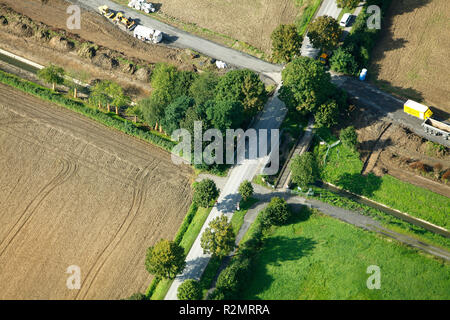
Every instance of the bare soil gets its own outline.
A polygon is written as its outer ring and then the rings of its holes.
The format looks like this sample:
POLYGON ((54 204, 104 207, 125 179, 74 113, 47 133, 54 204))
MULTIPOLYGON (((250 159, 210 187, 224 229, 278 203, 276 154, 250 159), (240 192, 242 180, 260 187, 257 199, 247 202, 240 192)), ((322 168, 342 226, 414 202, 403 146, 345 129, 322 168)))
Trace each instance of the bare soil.
POLYGON ((172 163, 170 154, 158 148, 101 125, 82 116, 0 84, 0 288, 0 299, 114 299, 125 298, 138 291, 144 292, 151 279, 144 266, 146 249, 162 238, 172 239, 185 215, 191 202, 192 169, 187 166, 177 166, 172 163), (81 267, 81 290, 70 290, 65 286, 69 275, 65 272, 71 264, 81 267))
POLYGON ((378 84, 383 88, 406 98, 410 98, 424 102, 437 112, 437 117, 443 120, 450 119, 450 84, 448 80, 448 71, 450 67, 450 60, 448 54, 450 47, 450 39, 448 35, 450 28, 450 6, 448 0, 397 0, 392 2, 380 39, 373 53, 373 61, 371 69, 375 72, 378 84))
POLYGON ((434 192, 450 197, 450 185, 441 179, 444 172, 450 169, 450 160, 448 148, 434 144, 414 134, 407 129, 397 125, 386 119, 381 119, 376 115, 367 110, 357 108, 352 112, 351 123, 357 129, 359 144, 358 146, 364 166, 362 174, 366 174, 372 172, 378 175, 389 174, 399 179, 428 189, 434 192), (414 163, 422 163, 424 170, 415 168, 414 163))
MULTIPOLYGON (((66 23, 67 15, 65 11, 67 7, 67 2, 60 0, 54 0, 44 3, 32 0, 27 2, 7 1, 1 1, 6 4, 0 4, 0 31, 0 47, 4 49, 44 65, 52 63, 63 67, 68 73, 85 82, 95 79, 111 79, 122 85, 130 96, 146 96, 151 89, 148 83, 151 72, 156 63, 165 62, 173 64, 183 70, 195 70, 196 61, 184 50, 170 48, 160 45, 155 45, 144 43, 119 29, 98 14, 82 10, 82 28, 78 30, 66 30, 66 23)), ((195 59, 200 61, 203 56, 195 59)))

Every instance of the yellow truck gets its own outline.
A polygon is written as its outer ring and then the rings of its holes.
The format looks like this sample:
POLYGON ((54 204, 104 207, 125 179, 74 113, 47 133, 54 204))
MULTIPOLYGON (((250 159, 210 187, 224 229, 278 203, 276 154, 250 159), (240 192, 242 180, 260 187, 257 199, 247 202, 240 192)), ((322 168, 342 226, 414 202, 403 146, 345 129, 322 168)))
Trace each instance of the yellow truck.
POLYGON ((404 103, 404 112, 411 115, 423 120, 425 120, 431 117, 433 113, 432 112, 428 107, 422 104, 416 102, 412 100, 409 100, 404 103))

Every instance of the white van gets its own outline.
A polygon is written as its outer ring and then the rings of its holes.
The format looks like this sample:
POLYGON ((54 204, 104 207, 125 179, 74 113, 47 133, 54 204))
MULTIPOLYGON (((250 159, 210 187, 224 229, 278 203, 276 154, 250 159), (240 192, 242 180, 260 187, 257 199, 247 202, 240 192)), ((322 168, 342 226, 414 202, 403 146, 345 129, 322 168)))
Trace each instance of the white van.
POLYGON ((350 13, 345 13, 342 18, 340 22, 340 26, 345 27, 350 23, 352 16, 350 13))

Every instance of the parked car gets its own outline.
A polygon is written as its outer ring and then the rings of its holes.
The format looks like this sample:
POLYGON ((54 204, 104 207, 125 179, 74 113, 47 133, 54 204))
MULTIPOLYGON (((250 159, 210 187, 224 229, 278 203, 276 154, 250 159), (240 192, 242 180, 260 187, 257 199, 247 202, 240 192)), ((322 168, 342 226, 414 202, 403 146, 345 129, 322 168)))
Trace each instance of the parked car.
POLYGON ((347 27, 349 24, 352 18, 352 15, 349 13, 345 13, 342 18, 340 22, 340 26, 345 27, 347 27))

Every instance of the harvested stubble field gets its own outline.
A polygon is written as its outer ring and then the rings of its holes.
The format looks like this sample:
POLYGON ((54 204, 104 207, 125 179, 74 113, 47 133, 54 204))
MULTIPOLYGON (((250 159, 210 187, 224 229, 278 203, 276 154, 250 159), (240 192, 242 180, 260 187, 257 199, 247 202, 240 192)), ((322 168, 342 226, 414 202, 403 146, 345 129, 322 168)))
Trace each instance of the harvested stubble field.
POLYGON ((135 292, 145 290, 151 279, 144 267, 146 248, 162 238, 172 239, 191 203, 190 185, 193 173, 188 166, 175 166, 167 152, 105 127, 74 113, 15 90, 0 84, 0 299, 114 299, 125 298, 135 292), (69 275, 66 271, 71 264, 81 267, 81 290, 70 290, 65 286, 69 275))
POLYGON ((185 23, 191 23, 203 28, 222 34, 249 44, 257 48, 266 53, 270 53, 271 47, 271 41, 270 37, 272 32, 279 24, 294 23, 295 20, 300 10, 295 4, 294 0, 222 0, 161 0, 157 2, 161 5, 159 11, 165 15, 172 17, 185 23))
POLYGON ((410 98, 425 102, 439 111, 437 116, 443 120, 450 119, 450 84, 448 80, 448 71, 450 67, 450 59, 448 59, 448 53, 450 46, 450 38, 448 34, 450 27, 450 6, 448 0, 403 0, 401 1, 393 1, 387 16, 386 23, 377 46, 374 50, 372 68, 379 85, 383 88, 406 98, 410 98))

